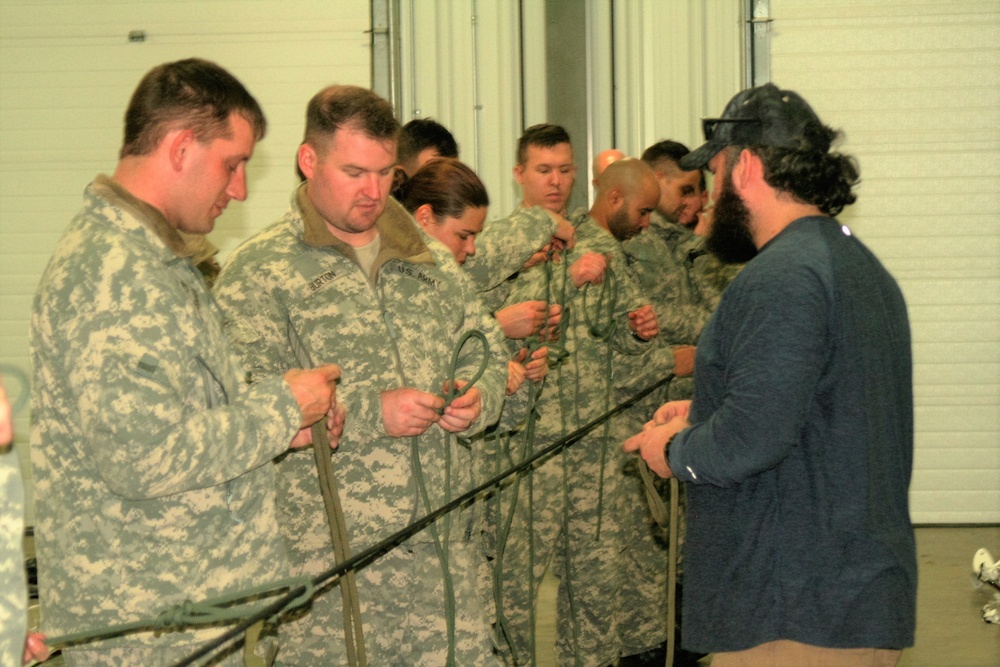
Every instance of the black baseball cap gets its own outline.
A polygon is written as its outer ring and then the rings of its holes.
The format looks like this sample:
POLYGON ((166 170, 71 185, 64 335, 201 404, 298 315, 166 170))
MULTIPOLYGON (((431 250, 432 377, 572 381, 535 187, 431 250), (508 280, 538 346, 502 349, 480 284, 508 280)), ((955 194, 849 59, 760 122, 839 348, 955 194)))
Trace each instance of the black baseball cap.
POLYGON ((704 168, 713 157, 727 146, 771 146, 802 150, 820 150, 825 153, 829 148, 829 141, 822 132, 817 132, 813 129, 823 127, 820 119, 802 97, 793 91, 780 89, 771 82, 761 86, 748 89, 739 93, 730 100, 721 118, 704 118, 702 122, 705 144, 680 159, 679 166, 686 171, 704 168))

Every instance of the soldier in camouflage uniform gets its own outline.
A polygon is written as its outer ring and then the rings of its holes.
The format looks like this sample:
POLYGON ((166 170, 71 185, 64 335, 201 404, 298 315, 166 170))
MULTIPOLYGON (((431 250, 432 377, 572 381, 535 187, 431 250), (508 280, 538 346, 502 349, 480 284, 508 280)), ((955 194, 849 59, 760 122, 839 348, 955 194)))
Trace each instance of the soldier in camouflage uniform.
MULTIPOLYGON (((477 436, 470 444, 473 457, 473 484, 477 486, 509 467, 508 449, 512 432, 524 426, 532 397, 537 394, 548 371, 547 347, 532 345, 530 351, 525 339, 544 328, 558 326, 558 312, 551 318, 545 318, 547 304, 539 300, 504 307, 504 320, 500 322, 507 342, 508 372, 504 410, 498 423, 477 436)), ((489 200, 483 183, 470 168, 455 159, 434 159, 417 172, 407 183, 402 202, 425 232, 445 244, 453 253, 457 262, 467 270, 470 260, 482 257, 479 240, 489 200)), ((502 221, 494 224, 500 233, 492 233, 491 239, 506 246, 503 250, 491 245, 487 252, 503 254, 479 263, 481 285, 512 284, 512 280, 502 281, 508 274, 515 274, 533 251, 550 242, 549 228, 554 227, 544 209, 537 207, 522 211, 539 216, 514 214, 508 226, 502 221), (493 279, 486 267, 498 272, 493 279)), ((517 480, 509 478, 496 488, 478 498, 474 506, 473 535, 481 536, 484 559, 480 569, 484 607, 490 615, 496 609, 491 564, 496 558, 496 527, 510 503, 508 497, 517 480)), ((481 294, 496 294, 500 289, 488 289, 481 294)))
POLYGON ((507 300, 514 281, 520 271, 545 261, 547 252, 553 243, 558 249, 574 243, 575 230, 569 222, 559 214, 538 206, 525 207, 520 206, 505 218, 487 222, 476 240, 477 252, 468 258, 464 266, 484 304, 492 312, 499 311, 507 300))
MULTIPOLYGON (((0 445, 0 665, 16 665, 20 663, 26 637, 26 582, 22 545, 24 522, 23 488, 20 473, 20 467, 16 452, 8 446, 9 440, 0 445)), ((6 410, 9 424, 9 407, 4 399, 0 408, 6 410)))
MULTIPOLYGON (((622 472, 623 459, 614 452, 619 437, 609 426, 596 429, 563 453, 532 471, 532 494, 521 493, 501 575, 503 583, 503 609, 516 664, 528 663, 534 594, 551 559, 559 580, 556 654, 559 665, 603 666, 614 663, 621 654, 620 623, 631 622, 618 614, 618 598, 623 582, 622 552, 626 547, 623 517, 635 500, 626 492, 622 472)), ((577 227, 577 244, 563 259, 568 269, 551 271, 551 285, 544 267, 533 268, 515 286, 512 298, 539 297, 548 289, 565 300, 560 342, 569 356, 552 369, 537 407, 539 415, 533 451, 543 448, 607 411, 614 403, 613 383, 630 374, 644 359, 657 332, 656 320, 628 273, 617 235, 625 237, 644 226, 659 194, 653 177, 633 179, 632 167, 641 165, 634 160, 607 168, 608 183, 628 182, 630 197, 620 196, 622 189, 609 187, 577 227)))
MULTIPOLYGON (((316 358, 335 356, 344 369, 341 397, 350 415, 334 461, 352 553, 368 548, 464 491, 469 483, 470 452, 454 435, 471 436, 498 419, 503 401, 506 367, 501 330, 482 306, 448 249, 422 233, 410 215, 389 195, 398 127, 390 104, 366 89, 337 85, 321 91, 309 102, 305 137, 297 159, 307 181, 294 192, 287 215, 239 248, 224 268, 215 290, 230 319, 229 333, 254 375, 292 366, 303 353, 316 358), (452 352, 465 331, 483 332, 491 346, 485 372, 472 389, 441 412, 452 352)), ((455 665, 494 665, 486 618, 475 586, 479 552, 470 542, 467 523, 454 514, 415 536, 357 574, 357 588, 369 665, 446 665, 451 652, 455 665), (447 629, 452 622, 456 641, 450 647, 447 629)), ((334 566, 334 557, 312 456, 293 452, 278 463, 280 520, 296 573, 315 574, 334 566)), ((308 615, 281 626, 284 665, 346 665, 340 594, 318 595, 308 615)), ((468 342, 458 357, 456 379, 468 380, 483 359, 480 346, 468 342)))
MULTIPOLYGON (((679 168, 676 162, 689 151, 683 144, 667 140, 656 143, 645 150, 641 158, 653 168, 661 190, 661 199, 647 231, 623 244, 633 272, 652 302, 660 319, 663 343, 673 346, 694 346, 703 327, 711 314, 711 308, 693 274, 687 248, 696 240, 692 232, 703 203, 704 177, 700 170, 686 171, 679 168)), ((689 398, 694 386, 690 377, 678 377, 669 386, 669 398, 689 398)), ((693 350, 684 350, 684 354, 693 356, 693 350)))
MULTIPOLYGON (((139 84, 126 113, 125 141, 114 177, 100 176, 86 188, 84 204, 57 245, 34 298, 30 335, 34 371, 31 444, 37 514, 35 530, 43 627, 48 635, 94 630, 147 618, 162 608, 261 585, 289 574, 275 516, 272 459, 294 444, 308 444, 309 430, 299 430, 331 414, 338 369, 334 366, 264 379, 251 389, 226 340, 218 310, 178 231, 205 235, 230 200, 246 198, 244 167, 266 126, 259 105, 235 78, 213 63, 192 59, 154 67, 139 84)), ((215 628, 127 634, 62 652, 68 665, 171 665, 223 631, 215 628)), ((231 654, 217 664, 242 665, 242 659, 231 654)))
POLYGON ((27 634, 27 627, 25 559, 22 547, 24 532, 24 498, 19 459, 13 447, 12 409, 0 377, 0 664, 14 666, 27 659, 43 660, 48 657, 48 651, 42 642, 43 637, 35 633, 27 634))
MULTIPOLYGON (((485 187, 475 172, 455 158, 439 158, 430 161, 409 180, 401 202, 425 233, 445 245, 451 251, 458 265, 466 267, 468 260, 477 255, 478 236, 482 232, 489 200, 485 187)), ((512 397, 527 393, 519 390, 526 378, 540 383, 547 372, 546 348, 532 349, 532 359, 527 358, 528 351, 521 340, 547 324, 546 318, 540 316, 527 322, 527 331, 521 336, 512 336, 500 322, 509 343, 508 373, 504 414, 496 427, 508 430, 515 427, 523 419, 526 405, 518 405, 519 409, 511 410, 512 397)), ((558 325, 557 319, 551 326, 558 325)))

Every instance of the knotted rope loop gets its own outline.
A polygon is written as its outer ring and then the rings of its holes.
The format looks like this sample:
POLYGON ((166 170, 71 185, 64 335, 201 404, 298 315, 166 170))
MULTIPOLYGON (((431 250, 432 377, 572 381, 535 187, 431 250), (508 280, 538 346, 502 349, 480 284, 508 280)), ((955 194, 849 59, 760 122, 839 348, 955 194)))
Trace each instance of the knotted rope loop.
POLYGON ((594 287, 592 283, 585 284, 583 290, 583 307, 585 320, 588 327, 588 332, 592 337, 605 342, 609 340, 614 331, 616 323, 614 317, 614 311, 619 289, 614 273, 609 267, 605 273, 604 279, 599 285, 599 290, 596 301, 596 313, 594 317, 591 316, 591 309, 588 305, 588 295, 594 287))
POLYGON ((485 336, 481 331, 473 329, 466 332, 454 347, 449 369, 447 390, 439 395, 444 399, 445 403, 437 414, 442 414, 445 408, 449 406, 453 401, 466 394, 482 376, 488 367, 490 360, 490 349, 489 344, 485 336), (479 367, 470 380, 461 387, 457 387, 456 376, 460 353, 466 342, 474 338, 482 344, 482 355, 479 367))

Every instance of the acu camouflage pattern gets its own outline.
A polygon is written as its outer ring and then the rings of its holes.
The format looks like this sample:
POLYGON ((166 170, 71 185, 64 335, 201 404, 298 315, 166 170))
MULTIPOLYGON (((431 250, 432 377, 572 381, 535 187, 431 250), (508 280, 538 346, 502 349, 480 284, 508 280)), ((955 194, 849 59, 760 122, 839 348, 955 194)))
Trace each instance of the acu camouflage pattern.
MULTIPOLYGON (((532 470, 530 484, 522 480, 513 524, 499 573, 503 581, 502 610, 506 620, 514 665, 530 663, 531 614, 540 581, 550 560, 559 578, 556 653, 558 665, 601 666, 611 664, 621 653, 620 623, 631 622, 619 614, 619 596, 623 582, 622 552, 626 548, 623 518, 634 500, 621 475, 626 459, 620 445, 623 437, 612 428, 598 427, 560 455, 532 470), (533 546, 533 571, 528 569, 533 546)), ((606 412, 613 404, 614 386, 645 358, 652 345, 633 338, 626 314, 644 304, 641 294, 628 273, 620 243, 588 217, 577 224, 577 245, 553 266, 551 295, 565 294, 561 342, 570 356, 551 369, 538 403, 538 422, 534 444, 514 444, 515 451, 539 450, 606 412), (568 266, 586 252, 605 253, 609 269, 618 285, 611 318, 615 326, 607 343, 591 335, 584 313, 585 294, 564 275, 562 261, 568 266)), ((546 298, 544 266, 525 271, 515 283, 509 302, 546 298)), ((587 288, 586 303, 595 315, 598 285, 587 288)))
POLYGON ((555 220, 544 208, 536 206, 528 208, 518 207, 506 218, 486 223, 475 239, 476 253, 467 258, 463 267, 471 278, 477 292, 489 312, 494 312, 502 307, 513 286, 513 278, 531 256, 549 242, 557 227, 555 220))
MULTIPOLYGON (((633 274, 653 303, 661 325, 660 348, 683 344, 694 345, 721 297, 716 268, 707 264, 699 273, 699 262, 709 259, 720 265, 714 256, 705 256, 704 239, 655 213, 650 227, 624 244, 633 274)), ((667 529, 656 524, 644 500, 635 506, 628 517, 630 550, 626 562, 628 574, 622 596, 624 613, 634 620, 623 632, 625 655, 639 653, 657 646, 666 640, 667 569, 669 558, 667 529)), ((668 390, 656 392, 620 415, 622 431, 629 434, 638 432, 659 406, 668 400, 691 398, 693 394, 693 378, 685 377, 672 380, 668 390)), ((682 568, 685 500, 681 486, 678 540, 678 572, 682 568)), ((663 376, 663 364, 650 364, 636 377, 644 377, 642 384, 648 384, 663 376)), ((636 467, 643 464, 637 456, 627 468, 627 475, 638 490, 644 489, 636 467)), ((665 503, 669 505, 669 484, 657 478, 655 483, 665 503)))
POLYGON ((639 234, 623 243, 629 266, 636 280, 656 311, 660 326, 660 338, 670 345, 696 345, 698 337, 711 312, 711 307, 704 301, 702 293, 692 278, 687 262, 687 255, 680 246, 696 237, 682 226, 665 220, 658 212, 651 215, 651 225, 639 234))
MULTIPOLYGON (((334 456, 352 554, 362 551, 470 488, 470 450, 436 424, 418 438, 390 438, 384 431, 380 393, 406 386, 434 393, 441 392, 456 342, 470 328, 484 332, 491 347, 488 368, 477 384, 482 396, 482 415, 462 436, 472 436, 499 418, 506 381, 506 353, 498 324, 485 310, 448 249, 423 235, 409 214, 391 198, 377 224, 381 245, 370 275, 364 274, 352 249, 332 236, 302 187, 294 194, 289 212, 235 251, 221 275, 215 291, 229 318, 228 333, 255 376, 300 365, 290 345, 289 322, 314 363, 338 363, 343 371, 337 400, 347 407, 346 429, 334 456), (421 478, 430 501, 430 508, 419 498, 421 478), (419 454, 420 475, 414 470, 413 453, 419 454)), ((416 560, 405 572, 394 572, 394 557, 383 558, 358 573, 358 588, 370 665, 410 664, 438 665, 445 617, 441 567, 428 530, 396 550, 411 550, 416 560)), ((312 451, 287 453, 278 463, 279 522, 286 538, 295 574, 316 575, 335 564, 312 451)), ((278 660, 287 665, 345 665, 340 593, 334 590, 315 599, 308 616, 281 626, 282 648, 278 660)), ((487 627, 478 595, 456 595, 458 665, 492 664, 487 627)), ((458 514, 438 522, 437 531, 446 535, 451 575, 459 593, 460 582, 474 581, 479 550, 471 543, 469 517, 458 514)), ((470 340, 459 356, 457 378, 470 378, 482 358, 481 345, 470 340)))
MULTIPOLYGON (((300 412, 293 395, 281 378, 268 378, 252 388, 226 340, 219 311, 178 236, 158 211, 134 198, 105 176, 86 188, 84 205, 58 243, 36 293, 31 320, 30 342, 34 370, 31 443, 36 505, 35 537, 39 571, 43 632, 50 636, 102 628, 151 617, 157 610, 189 600, 201 600, 289 576, 275 515, 273 460, 297 432, 300 412)), ((90 649, 191 646, 221 634, 219 628, 160 633, 134 633, 93 644, 90 649)))
MULTIPOLYGON (((487 310, 494 313, 504 306, 516 279, 524 264, 536 252, 549 243, 557 227, 554 217, 542 207, 518 207, 506 218, 489 222, 476 237, 476 253, 466 259, 463 268, 470 277, 487 310)), ((531 394, 537 394, 541 386, 526 379, 516 393, 506 397, 502 414, 498 423, 475 437, 470 444, 473 456, 473 485, 477 486, 498 475, 513 464, 510 449, 513 433, 523 427, 532 403, 531 394)), ((499 487, 477 499, 473 509, 473 536, 479 533, 485 558, 480 565, 480 586, 484 607, 495 624, 491 560, 495 557, 497 525, 510 510, 510 499, 516 480, 509 478, 499 487)), ((509 358, 513 359, 526 345, 525 340, 505 338, 509 358)))
POLYGON ((700 291, 704 301, 712 312, 717 308, 724 291, 744 266, 744 264, 725 264, 705 248, 705 237, 697 236, 692 236, 691 240, 680 247, 686 256, 694 281, 700 291))
POLYGON ((20 665, 22 657, 26 633, 27 610, 27 594, 24 556, 22 546, 24 531, 24 496, 18 455, 12 446, 0 445, 0 665, 20 665))
MULTIPOLYGON (((660 346, 696 345, 702 329, 711 315, 712 307, 693 276, 687 250, 688 245, 696 239, 690 231, 681 225, 667 220, 657 212, 652 213, 650 227, 624 244, 630 267, 636 279, 651 301, 660 323, 660 346)), ((693 395, 693 382, 691 378, 678 378, 672 381, 668 393, 669 400, 688 399, 693 395)))

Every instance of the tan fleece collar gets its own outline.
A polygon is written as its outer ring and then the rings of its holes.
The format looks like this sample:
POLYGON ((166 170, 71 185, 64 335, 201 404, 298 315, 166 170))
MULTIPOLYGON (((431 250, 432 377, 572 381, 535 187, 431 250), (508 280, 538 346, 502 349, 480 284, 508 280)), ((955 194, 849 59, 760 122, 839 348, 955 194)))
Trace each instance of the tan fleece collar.
POLYGON ((113 204, 128 211, 167 246, 177 257, 184 258, 192 257, 193 253, 177 230, 172 227, 160 210, 136 197, 118 183, 108 176, 102 174, 97 176, 92 185, 95 192, 113 204))
MULTIPOLYGON (((412 217, 396 200, 390 197, 383 212, 376 221, 376 226, 380 239, 380 249, 375 264, 380 266, 390 259, 398 258, 417 263, 434 263, 432 256, 412 217)), ((330 246, 346 256, 356 259, 353 248, 336 237, 331 233, 325 220, 316 209, 306 193, 306 182, 296 190, 294 200, 302 215, 303 223, 303 242, 313 247, 330 246)))

